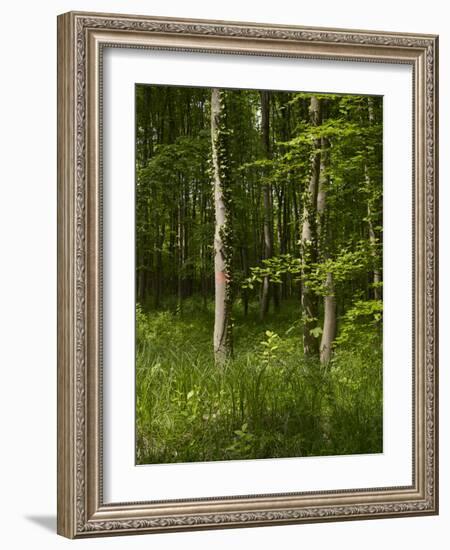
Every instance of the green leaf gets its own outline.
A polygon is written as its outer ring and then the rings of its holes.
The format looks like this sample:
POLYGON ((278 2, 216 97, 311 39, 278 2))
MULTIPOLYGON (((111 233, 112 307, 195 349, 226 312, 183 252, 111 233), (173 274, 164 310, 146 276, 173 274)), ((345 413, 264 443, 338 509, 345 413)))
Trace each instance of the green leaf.
POLYGON ((323 333, 323 329, 319 326, 316 327, 310 330, 310 333, 313 337, 318 338, 323 333))

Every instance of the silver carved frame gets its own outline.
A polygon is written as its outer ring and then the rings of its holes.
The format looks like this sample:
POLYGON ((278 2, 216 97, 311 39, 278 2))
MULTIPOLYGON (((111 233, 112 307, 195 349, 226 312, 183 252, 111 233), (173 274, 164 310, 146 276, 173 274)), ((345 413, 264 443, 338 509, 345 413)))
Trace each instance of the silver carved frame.
POLYGON ((58 533, 69 538, 170 531, 421 515, 438 513, 438 401, 437 372, 438 363, 437 188, 438 36, 267 25, 262 24, 71 12, 58 16, 58 496, 58 533), (103 504, 102 495, 102 301, 101 193, 102 179, 101 130, 102 50, 104 46, 330 59, 411 64, 413 71, 413 226, 414 302, 413 351, 413 485, 404 487, 259 495, 182 500, 144 502, 103 504))

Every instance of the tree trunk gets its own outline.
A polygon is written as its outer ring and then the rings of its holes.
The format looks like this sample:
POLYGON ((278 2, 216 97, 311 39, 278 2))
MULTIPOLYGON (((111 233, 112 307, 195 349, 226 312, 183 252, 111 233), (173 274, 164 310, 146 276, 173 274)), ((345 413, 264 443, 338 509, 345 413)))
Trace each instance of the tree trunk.
POLYGON ((323 330, 320 347, 320 360, 322 364, 326 364, 330 361, 332 353, 332 346, 336 333, 336 303, 333 277, 331 273, 327 273, 326 280, 326 285, 327 293, 324 297, 324 313, 323 330))
POLYGON ((183 234, 182 211, 182 207, 183 206, 179 205, 177 215, 177 262, 178 266, 177 275, 177 312, 180 313, 182 312, 183 291, 183 249, 183 234))
MULTIPOLYGON (((202 234, 200 250, 201 262, 201 268, 200 272, 201 276, 201 289, 203 309, 206 311, 207 307, 207 262, 208 264, 207 255, 207 247, 202 234)), ((206 194, 204 194, 202 198, 202 210, 201 217, 203 226, 206 226, 207 222, 206 207, 206 194)))
MULTIPOLYGON (((288 253, 288 248, 287 215, 288 211, 287 206, 286 185, 283 183, 280 194, 280 198, 278 207, 279 209, 279 216, 278 220, 279 230, 280 238, 279 236, 280 248, 280 255, 284 255, 288 253)), ((287 290, 288 278, 287 273, 282 273, 282 282, 280 290, 280 299, 287 299, 287 290)))
POLYGON ((145 275, 144 268, 141 266, 139 270, 138 281, 138 289, 137 293, 139 298, 138 301, 142 304, 144 303, 145 291, 144 292, 145 286, 145 275))
MULTIPOLYGON (((301 245, 302 259, 304 266, 302 272, 302 291, 303 327, 303 347, 305 355, 312 355, 317 354, 318 348, 318 343, 317 339, 311 331, 316 327, 318 314, 317 301, 316 297, 306 284, 309 264, 315 260, 317 240, 316 229, 316 205, 320 168, 320 140, 315 140, 314 146, 314 150, 311 156, 311 173, 308 188, 304 200, 301 239, 301 245)), ((309 109, 310 115, 310 121, 313 126, 320 125, 320 104, 318 99, 312 95, 309 109)))
MULTIPOLYGON (((371 210, 371 200, 369 195, 367 210, 367 214, 369 237, 372 258, 375 264, 377 257, 377 241, 373 223, 373 214, 371 210)), ((374 267, 373 274, 374 296, 375 300, 381 300, 381 290, 380 286, 381 280, 381 275, 380 270, 376 267, 374 267)), ((367 148, 366 153, 366 159, 364 167, 365 175, 365 181, 368 191, 372 188, 371 178, 369 171, 369 151, 367 148)), ((373 114, 373 99, 369 97, 367 98, 368 104, 368 109, 369 127, 373 124, 374 115, 373 114)))
POLYGON ((160 248, 160 231, 158 201, 158 194, 155 184, 152 187, 152 201, 154 206, 153 209, 153 217, 152 221, 154 229, 153 256, 154 273, 153 274, 153 305, 155 309, 158 309, 160 305, 160 280, 158 252, 160 248))
POLYGON ((143 116, 144 124, 143 153, 143 159, 142 166, 146 166, 150 157, 152 153, 152 149, 151 144, 152 144, 151 133, 151 98, 152 86, 145 86, 144 89, 144 118, 143 116))
MULTIPOLYGON (((318 229, 319 245, 322 250, 322 256, 326 261, 329 257, 330 237, 330 233, 326 218, 327 212, 327 190, 329 183, 329 179, 326 173, 329 161, 329 143, 326 138, 322 138, 321 147, 321 155, 319 184, 317 200, 318 229)), ((324 315, 322 335, 319 350, 321 363, 326 364, 331 360, 332 344, 336 335, 336 304, 334 282, 332 273, 328 272, 326 275, 325 287, 326 291, 324 298, 324 315)))
POLYGON ((226 182, 222 179, 226 170, 222 137, 222 130, 224 117, 222 91, 213 87, 211 95, 211 131, 213 178, 213 184, 215 215, 214 255, 215 279, 215 317, 213 342, 216 365, 222 366, 231 353, 231 280, 229 251, 228 242, 230 229, 229 224, 230 216, 228 210, 229 205, 226 196, 226 182))
MULTIPOLYGON (((368 204, 368 222, 369 236, 369 240, 371 247, 371 254, 374 261, 376 263, 377 255, 376 249, 377 247, 377 241, 373 225, 371 207, 370 208, 370 201, 368 204)), ((373 271, 374 298, 376 300, 381 300, 381 291, 380 287, 381 279, 381 274, 379 269, 376 266, 373 271)), ((370 185, 370 178, 368 175, 369 181, 370 185)))
POLYGON ((165 238, 165 222, 160 227, 159 234, 158 247, 156 256, 155 261, 156 277, 157 281, 156 287, 156 291, 154 299, 154 307, 156 308, 160 307, 161 297, 163 290, 163 269, 162 252, 164 244, 165 238))
MULTIPOLYGON (((248 251, 245 245, 241 247, 241 262, 243 275, 245 279, 249 276, 248 261, 248 251)), ((247 316, 248 314, 249 296, 247 288, 243 288, 242 291, 243 308, 244 312, 244 316, 247 316)))
POLYGON ((184 267, 183 290, 183 294, 184 298, 191 296, 191 287, 192 281, 191 266, 189 262, 189 229, 192 222, 189 217, 189 198, 188 183, 185 183, 184 189, 183 208, 183 263, 184 267))
MULTIPOLYGON (((263 254, 264 259, 272 258, 273 253, 273 236, 271 218, 272 205, 271 204, 271 185, 266 181, 263 186, 263 210, 264 208, 263 221, 264 251, 263 254)), ((269 159, 271 154, 270 149, 270 100, 268 91, 261 91, 261 113, 262 141, 265 159, 269 159)), ((263 278, 261 301, 260 308, 260 316, 263 320, 268 313, 271 288, 268 275, 263 278)))

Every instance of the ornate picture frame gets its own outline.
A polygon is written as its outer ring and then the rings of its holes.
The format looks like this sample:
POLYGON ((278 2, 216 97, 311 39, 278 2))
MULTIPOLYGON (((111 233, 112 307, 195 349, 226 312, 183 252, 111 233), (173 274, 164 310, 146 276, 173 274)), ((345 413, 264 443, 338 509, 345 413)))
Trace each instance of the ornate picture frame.
POLYGON ((156 532, 424 515, 438 514, 438 258, 438 162, 438 37, 430 35, 297 27, 247 23, 161 18, 138 16, 71 12, 58 16, 58 533, 69 538, 156 532), (103 168, 102 145, 102 58, 105 47, 227 54, 381 63, 404 64, 412 68, 413 181, 412 186, 413 283, 412 376, 412 484, 405 486, 351 488, 255 495, 155 500, 150 492, 145 502, 103 502, 103 377, 102 328, 103 324, 102 203, 103 168))

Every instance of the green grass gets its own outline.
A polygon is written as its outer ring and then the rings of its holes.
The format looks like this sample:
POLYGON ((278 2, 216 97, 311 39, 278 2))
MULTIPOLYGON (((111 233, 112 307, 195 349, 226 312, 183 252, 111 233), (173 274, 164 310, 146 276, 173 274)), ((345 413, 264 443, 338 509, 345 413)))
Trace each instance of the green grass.
POLYGON ((374 453, 382 452, 382 355, 380 338, 373 329, 355 326, 350 344, 336 348, 332 362, 324 368, 317 360, 306 359, 302 352, 298 302, 284 303, 280 313, 273 314, 263 323, 259 322, 257 310, 251 308, 246 319, 236 304, 234 315, 234 356, 222 370, 214 365, 212 350, 213 304, 204 311, 199 300, 184 301, 182 314, 168 311, 144 313, 137 307, 136 369, 137 464, 141 464, 374 453))

